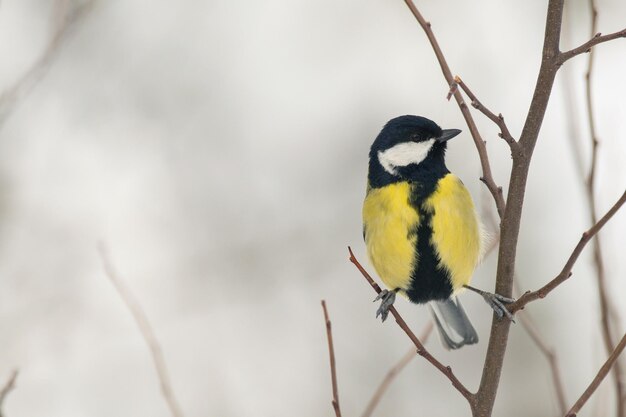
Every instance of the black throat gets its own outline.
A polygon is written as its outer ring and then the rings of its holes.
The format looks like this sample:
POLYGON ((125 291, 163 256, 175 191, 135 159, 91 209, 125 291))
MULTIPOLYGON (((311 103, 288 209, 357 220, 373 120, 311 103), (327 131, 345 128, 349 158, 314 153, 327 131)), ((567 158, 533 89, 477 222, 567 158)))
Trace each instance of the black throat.
POLYGON ((438 180, 442 178, 449 173, 444 161, 446 142, 442 143, 435 143, 424 160, 418 164, 413 164, 403 167, 396 167, 396 174, 391 174, 383 168, 378 159, 377 151, 372 149, 370 153, 368 178, 369 184, 372 188, 380 188, 395 183, 405 181, 414 184, 414 194, 412 203, 418 203, 431 194, 435 190, 438 180))

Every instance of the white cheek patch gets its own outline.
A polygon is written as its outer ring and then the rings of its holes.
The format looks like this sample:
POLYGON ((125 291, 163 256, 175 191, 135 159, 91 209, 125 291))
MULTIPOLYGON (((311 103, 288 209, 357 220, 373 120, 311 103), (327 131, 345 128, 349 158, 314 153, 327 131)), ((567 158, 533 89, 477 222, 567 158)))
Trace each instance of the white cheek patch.
POLYGON ((412 164, 418 164, 423 161, 434 143, 434 139, 421 142, 407 142, 398 144, 384 151, 378 151, 378 159, 380 163, 387 172, 393 175, 397 174, 396 167, 403 167, 412 164))

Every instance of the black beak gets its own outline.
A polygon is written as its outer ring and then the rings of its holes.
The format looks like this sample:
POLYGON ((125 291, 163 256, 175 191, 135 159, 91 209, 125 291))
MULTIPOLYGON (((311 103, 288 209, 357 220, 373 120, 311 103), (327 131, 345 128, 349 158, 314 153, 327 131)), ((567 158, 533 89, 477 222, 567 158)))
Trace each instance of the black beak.
POLYGON ((436 142, 445 142, 461 133, 461 130, 457 129, 444 129, 446 130, 442 130, 442 132, 440 136, 435 138, 436 142))

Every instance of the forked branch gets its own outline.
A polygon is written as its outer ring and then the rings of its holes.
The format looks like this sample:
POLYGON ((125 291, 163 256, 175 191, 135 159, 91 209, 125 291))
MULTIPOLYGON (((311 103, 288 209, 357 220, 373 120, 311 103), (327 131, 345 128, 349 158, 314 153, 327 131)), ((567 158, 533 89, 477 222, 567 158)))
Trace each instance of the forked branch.
POLYGON ((519 146, 511 134, 501 113, 497 115, 490 110, 480 102, 480 101, 459 76, 455 76, 454 80, 455 84, 459 86, 471 100, 471 105, 482 113, 499 127, 500 131, 499 136, 510 146, 512 150, 519 151, 519 146))
MULTIPOLYGON (((493 196, 500 219, 504 216, 505 204, 502 188, 497 185, 492 174, 488 155, 486 147, 486 143, 482 138, 479 132, 469 109, 458 89, 453 94, 463 116, 469 129, 478 152, 482 170, 483 173, 481 179, 485 184, 492 195, 493 196)), ((404 0, 414 16, 424 31, 433 49, 449 88, 453 88, 454 80, 452 73, 441 49, 431 28, 430 22, 427 22, 414 4, 412 0, 404 0)))

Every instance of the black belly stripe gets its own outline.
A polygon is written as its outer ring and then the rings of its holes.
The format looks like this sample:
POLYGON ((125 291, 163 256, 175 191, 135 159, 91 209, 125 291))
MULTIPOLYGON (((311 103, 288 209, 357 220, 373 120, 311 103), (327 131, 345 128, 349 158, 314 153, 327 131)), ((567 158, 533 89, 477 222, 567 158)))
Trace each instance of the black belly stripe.
POLYGON ((452 295, 453 289, 448 271, 444 268, 439 266, 440 260, 431 242, 432 230, 431 222, 433 213, 424 209, 423 205, 419 209, 420 215, 420 223, 417 230, 412 230, 408 232, 409 238, 413 235, 417 234, 417 247, 415 264, 418 266, 413 270, 411 277, 411 284, 406 293, 411 301, 415 303, 423 303, 434 300, 443 300, 447 299, 452 295))

